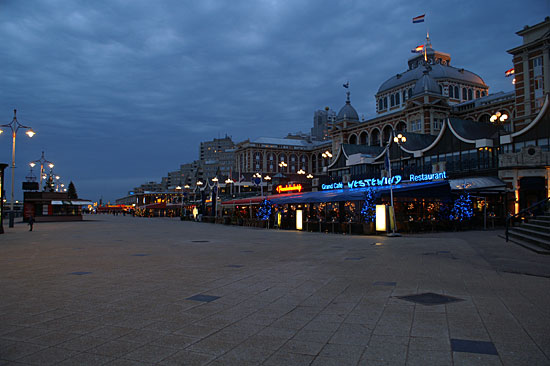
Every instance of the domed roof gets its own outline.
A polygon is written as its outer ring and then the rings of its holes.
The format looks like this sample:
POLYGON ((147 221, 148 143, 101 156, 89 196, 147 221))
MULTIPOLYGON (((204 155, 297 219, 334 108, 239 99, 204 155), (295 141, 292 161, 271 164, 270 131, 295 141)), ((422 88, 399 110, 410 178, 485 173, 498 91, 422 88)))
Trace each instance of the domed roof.
POLYGON ((337 117, 337 121, 344 121, 342 120, 351 121, 359 121, 359 117, 357 112, 353 106, 351 105, 349 97, 349 93, 348 92, 346 103, 340 110, 338 113, 337 117))
MULTIPOLYGON (((430 75, 434 80, 443 79, 452 79, 478 85, 482 87, 487 87, 482 78, 474 73, 467 70, 456 68, 448 65, 436 64, 432 64, 431 67, 430 75)), ((411 82, 420 79, 423 75, 424 67, 417 67, 412 69, 408 70, 403 73, 395 75, 383 83, 378 90, 377 94, 411 82)))
POLYGON ((442 94, 439 84, 430 76, 430 71, 427 67, 423 72, 423 76, 417 81, 413 89, 412 96, 425 93, 442 94))

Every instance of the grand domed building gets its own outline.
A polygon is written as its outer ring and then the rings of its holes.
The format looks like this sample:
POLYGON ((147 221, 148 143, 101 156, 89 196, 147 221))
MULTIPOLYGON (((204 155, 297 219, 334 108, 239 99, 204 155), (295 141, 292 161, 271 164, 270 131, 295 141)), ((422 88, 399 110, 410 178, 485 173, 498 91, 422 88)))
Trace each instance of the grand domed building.
POLYGON ((489 94, 489 87, 480 76, 463 68, 459 68, 452 66, 450 54, 434 50, 428 35, 423 53, 409 58, 407 70, 397 73, 382 83, 376 95, 376 117, 365 121, 359 121, 357 112, 351 105, 349 96, 334 124, 331 134, 334 150, 338 150, 340 144, 344 143, 374 146, 384 146, 392 135, 392 131, 404 131, 422 134, 438 135, 445 119, 452 116, 477 121, 489 121, 490 116, 498 110, 513 116, 514 110, 514 92, 489 94))

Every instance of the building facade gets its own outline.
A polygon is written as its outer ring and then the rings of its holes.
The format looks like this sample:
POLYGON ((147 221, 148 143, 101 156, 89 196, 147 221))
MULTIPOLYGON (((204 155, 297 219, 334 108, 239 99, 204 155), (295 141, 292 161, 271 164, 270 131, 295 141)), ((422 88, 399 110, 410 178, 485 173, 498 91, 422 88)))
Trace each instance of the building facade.
POLYGON ((523 45, 510 50, 516 70, 515 91, 489 94, 489 88, 477 74, 450 66, 450 56, 433 50, 428 40, 425 55, 413 57, 409 62, 409 70, 384 82, 377 93, 377 117, 360 123, 348 99, 346 115, 339 115, 331 133, 334 155, 328 170, 332 180, 351 181, 365 176, 380 177, 388 174, 384 165, 385 155, 389 154, 393 173, 399 172, 405 181, 419 175, 445 173, 448 178, 462 181, 464 186, 470 186, 484 178, 485 186, 479 188, 485 194, 498 192, 500 203, 506 212, 516 212, 550 195, 550 177, 548 160, 550 129, 548 105, 548 55, 550 36, 550 19, 518 32, 523 38, 523 45), (393 138, 400 133, 407 141, 395 143, 393 138))
POLYGON ((231 138, 226 135, 224 138, 216 138, 211 141, 200 142, 199 159, 205 178, 210 179, 220 175, 226 176, 230 175, 230 172, 234 170, 235 162, 234 156, 235 150, 235 145, 231 138))

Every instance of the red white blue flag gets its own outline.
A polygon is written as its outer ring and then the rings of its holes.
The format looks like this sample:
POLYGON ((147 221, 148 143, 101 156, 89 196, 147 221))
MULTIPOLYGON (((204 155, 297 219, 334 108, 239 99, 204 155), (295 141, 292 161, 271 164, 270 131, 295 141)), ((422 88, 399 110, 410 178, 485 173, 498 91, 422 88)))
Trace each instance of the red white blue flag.
POLYGON ((507 77, 511 76, 515 74, 515 70, 516 69, 512 68, 510 69, 505 72, 505 76, 507 77))
POLYGON ((424 45, 420 45, 410 51, 413 53, 422 53, 424 48, 424 45))
POLYGON ((412 21, 414 23, 419 23, 424 22, 425 18, 425 14, 418 16, 413 18, 412 21))

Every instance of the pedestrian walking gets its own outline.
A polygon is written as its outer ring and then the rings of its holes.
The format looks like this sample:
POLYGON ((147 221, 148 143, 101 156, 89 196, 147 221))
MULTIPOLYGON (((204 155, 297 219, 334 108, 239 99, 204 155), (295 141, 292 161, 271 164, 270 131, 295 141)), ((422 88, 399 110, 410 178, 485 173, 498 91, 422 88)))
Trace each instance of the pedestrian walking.
POLYGON ((35 221, 33 216, 32 215, 29 217, 28 224, 30 228, 29 231, 33 231, 33 225, 35 221))

